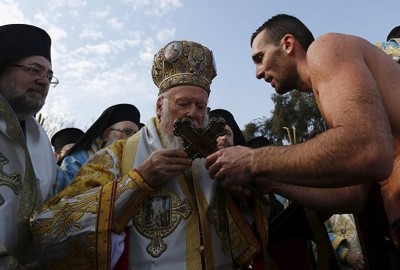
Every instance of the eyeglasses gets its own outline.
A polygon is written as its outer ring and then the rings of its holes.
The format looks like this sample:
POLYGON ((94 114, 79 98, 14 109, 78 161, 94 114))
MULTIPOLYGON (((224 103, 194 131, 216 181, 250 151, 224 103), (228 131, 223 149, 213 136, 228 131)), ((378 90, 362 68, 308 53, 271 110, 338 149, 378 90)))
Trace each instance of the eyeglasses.
POLYGON ((59 82, 58 78, 52 75, 54 74, 50 74, 42 73, 44 72, 40 69, 34 66, 26 65, 13 64, 8 66, 23 68, 22 69, 26 71, 31 75, 37 77, 43 78, 46 77, 51 85, 54 87, 56 87, 59 82))
POLYGON ((188 112, 189 111, 191 110, 193 104, 195 105, 195 109, 198 111, 200 111, 205 114, 207 109, 207 105, 206 103, 190 101, 185 99, 179 100, 177 102, 173 102, 168 99, 164 97, 169 103, 177 107, 179 110, 188 112))
POLYGON ((124 135, 129 136, 130 136, 136 133, 138 131, 135 131, 129 128, 117 129, 110 128, 110 130, 114 131, 118 131, 123 133, 124 135))

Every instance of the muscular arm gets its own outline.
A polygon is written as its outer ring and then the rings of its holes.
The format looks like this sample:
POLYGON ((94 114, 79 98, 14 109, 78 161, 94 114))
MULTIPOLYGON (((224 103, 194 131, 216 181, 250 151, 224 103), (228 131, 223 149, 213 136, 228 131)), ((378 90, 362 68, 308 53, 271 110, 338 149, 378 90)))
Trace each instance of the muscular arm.
POLYGON ((277 182, 270 182, 266 179, 258 179, 259 184, 258 187, 263 193, 273 192, 304 206, 325 212, 344 213, 355 213, 359 212, 363 209, 369 190, 369 184, 357 185, 339 188, 312 188, 300 186, 284 184, 277 182), (268 187, 264 184, 269 182, 270 183, 268 187))
POLYGON ((306 74, 299 74, 306 76, 309 86, 303 87, 302 91, 309 91, 312 87, 318 105, 330 129, 310 141, 292 146, 274 147, 266 147, 245 151, 236 147, 220 150, 207 158, 206 163, 212 177, 226 185, 233 184, 243 184, 246 180, 261 176, 266 176, 271 180, 283 183, 314 187, 341 187, 386 179, 390 175, 393 163, 393 148, 391 131, 378 87, 374 77, 364 59, 364 46, 371 46, 366 41, 348 36, 332 34, 317 39, 309 48, 306 62, 299 69, 306 70, 306 74))
POLYGON ((363 51, 360 47, 367 46, 365 41, 350 36, 330 34, 317 39, 309 49, 307 60, 311 83, 320 109, 330 129, 306 143, 282 148, 273 148, 255 153, 260 157, 254 160, 254 171, 268 174, 278 181, 307 186, 319 187, 344 186, 386 179, 390 175, 393 159, 393 148, 390 127, 378 88, 373 75, 364 60, 363 51))

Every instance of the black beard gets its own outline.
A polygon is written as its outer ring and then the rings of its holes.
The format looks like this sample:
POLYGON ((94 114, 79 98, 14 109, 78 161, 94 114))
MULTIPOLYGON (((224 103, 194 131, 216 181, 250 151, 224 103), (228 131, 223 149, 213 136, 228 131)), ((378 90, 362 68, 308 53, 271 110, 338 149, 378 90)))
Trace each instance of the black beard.
MULTIPOLYGON (((45 98, 41 98, 33 99, 29 97, 29 93, 24 93, 23 95, 17 96, 13 95, 16 91, 16 86, 11 86, 5 89, 4 88, 0 89, 10 106, 18 117, 19 119, 29 117, 35 115, 44 106, 45 102, 45 98)), ((35 85, 35 86, 29 88, 28 91, 33 90, 43 92, 45 91, 42 86, 35 85)))

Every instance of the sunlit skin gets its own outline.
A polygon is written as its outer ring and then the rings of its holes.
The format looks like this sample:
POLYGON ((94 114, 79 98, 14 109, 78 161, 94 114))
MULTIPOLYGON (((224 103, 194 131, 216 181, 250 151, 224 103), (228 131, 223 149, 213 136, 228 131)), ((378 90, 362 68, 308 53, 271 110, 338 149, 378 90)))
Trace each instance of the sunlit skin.
MULTIPOLYGON (((47 77, 33 76, 23 68, 8 66, 2 74, 0 78, 0 91, 6 99, 16 114, 19 120, 23 120, 36 114, 43 106, 48 93, 50 84, 47 77)), ((35 66, 45 74, 53 74, 51 63, 44 57, 40 56, 29 56, 21 59, 12 64, 35 66)))
POLYGON ((315 40, 306 53, 293 35, 288 34, 283 37, 278 47, 264 44, 268 33, 264 29, 254 40, 252 47, 252 57, 256 67, 256 77, 270 83, 278 93, 285 93, 293 89, 314 93, 317 104, 329 128, 317 137, 304 143, 285 147, 270 146, 257 149, 251 149, 238 146, 222 149, 206 158, 206 166, 209 170, 211 177, 227 186, 238 184, 244 186, 253 180, 264 193, 275 192, 310 207, 338 212, 357 211, 362 210, 371 181, 380 181, 389 218, 391 222, 400 217, 400 155, 399 140, 400 112, 398 105, 400 101, 398 78, 400 66, 376 47, 365 40, 354 36, 331 33, 323 35, 315 40))
MULTIPOLYGON (((208 93, 202 88, 197 86, 187 85, 180 85, 172 88, 158 97, 156 108, 157 117, 160 119, 171 119, 165 126, 161 120, 161 124, 162 132, 166 134, 173 134, 173 128, 172 124, 174 119, 181 119, 185 117, 189 118, 195 127, 200 127, 204 123, 207 111, 208 93), (189 109, 182 110, 179 106, 175 106, 167 103, 177 104, 179 102, 193 102, 189 109), (193 104, 201 104, 202 110, 193 104), (168 99, 168 102, 164 99, 168 99)), ((137 169, 150 186, 157 187, 163 184, 175 176, 179 175, 191 167, 192 162, 184 151, 177 148, 168 148, 154 151, 148 159, 141 164, 137 169)))

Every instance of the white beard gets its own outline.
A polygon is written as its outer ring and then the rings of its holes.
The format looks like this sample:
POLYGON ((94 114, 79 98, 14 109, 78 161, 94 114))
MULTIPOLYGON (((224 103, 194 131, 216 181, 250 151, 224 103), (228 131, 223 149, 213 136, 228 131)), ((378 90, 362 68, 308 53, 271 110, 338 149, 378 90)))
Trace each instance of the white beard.
POLYGON ((181 141, 181 139, 173 134, 173 123, 175 119, 173 119, 167 114, 162 114, 160 121, 160 124, 161 130, 164 135, 161 139, 164 146, 164 147, 169 148, 175 148, 182 149, 183 147, 181 141))
MULTIPOLYGON (((183 149, 182 140, 182 139, 178 137, 173 134, 173 124, 175 120, 171 116, 170 118, 170 113, 162 113, 160 120, 160 126, 161 130, 164 135, 161 140, 162 140, 162 144, 167 148, 174 148, 183 149)), ((204 122, 200 125, 194 122, 193 125, 195 126, 199 126, 204 128, 207 126, 208 122, 208 115, 205 116, 204 122)), ((162 105, 163 105, 163 111, 168 112, 169 112, 169 107, 170 105, 167 100, 164 101, 162 105)))

